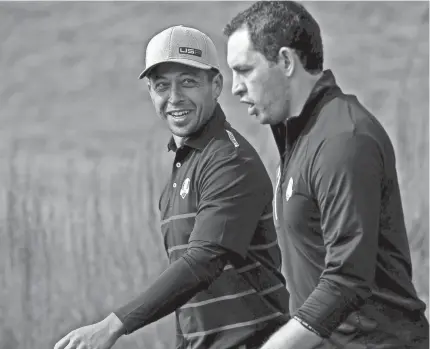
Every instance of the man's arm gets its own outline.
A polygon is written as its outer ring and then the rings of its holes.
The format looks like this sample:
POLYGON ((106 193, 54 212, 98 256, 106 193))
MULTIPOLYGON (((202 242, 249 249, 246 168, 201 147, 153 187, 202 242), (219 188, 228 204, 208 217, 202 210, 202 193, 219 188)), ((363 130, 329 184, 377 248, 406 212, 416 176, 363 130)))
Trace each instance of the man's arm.
POLYGON ((314 164, 312 184, 321 210, 321 222, 326 253, 325 269, 316 288, 298 311, 294 318, 268 341, 262 349, 314 348, 322 338, 327 338, 348 316, 353 311, 359 308, 370 294, 370 286, 374 279, 378 241, 379 219, 381 200, 381 182, 383 167, 381 152, 374 140, 364 135, 344 134, 328 141, 322 148, 314 164))
POLYGON ((314 348, 322 342, 323 338, 311 330, 305 327, 303 323, 296 318, 292 318, 287 324, 282 327, 274 334, 270 338, 263 346, 261 349, 287 349, 291 348, 298 349, 307 349, 314 348))
POLYGON ((272 191, 269 176, 266 183, 261 177, 257 165, 251 158, 243 156, 231 143, 223 142, 211 155, 202 166, 198 190, 200 195, 198 210, 194 227, 190 235, 188 250, 183 256, 164 272, 160 278, 145 294, 145 299, 137 299, 115 312, 125 325, 128 334, 172 312, 192 298, 198 292, 208 288, 211 283, 221 274, 228 260, 234 255, 245 256, 249 245, 267 202, 270 202, 272 191), (162 303, 162 307, 157 306, 162 303))
POLYGON ((273 190, 270 179, 263 165, 256 155, 251 153, 250 149, 243 149, 241 143, 236 149, 230 141, 211 152, 210 157, 201 165, 204 170, 197 184, 201 195, 195 225, 189 241, 202 240, 216 244, 244 258, 247 254, 249 246, 254 235, 259 221, 266 207, 271 204, 273 197, 273 190))
MULTIPOLYGON (((120 319, 123 327, 119 333, 128 334, 169 314, 184 304, 198 292, 207 288, 222 272, 230 253, 245 256, 249 245, 265 206, 271 200, 272 190, 269 177, 265 180, 261 177, 262 169, 257 169, 257 165, 251 158, 239 155, 240 150, 225 142, 218 149, 214 150, 202 166, 202 173, 199 185, 200 201, 195 225, 190 237, 188 250, 181 258, 169 266, 151 286, 140 296, 116 311, 109 317, 115 320, 120 319)), ((69 349, 77 348, 80 342, 87 344, 87 349, 109 349, 118 337, 99 336, 100 340, 94 343, 89 341, 84 334, 89 331, 88 326, 74 331, 75 335, 82 333, 81 340, 76 340, 77 346, 66 347, 69 349)), ((103 323, 107 326, 106 319, 92 328, 95 332, 103 323)), ((66 345, 59 345, 54 349, 64 349, 66 345)), ((60 342, 67 345, 67 341, 60 340, 60 342)))
POLYGON ((198 292, 206 288, 221 274, 228 256, 227 250, 214 245, 199 241, 193 241, 184 255, 165 270, 150 287, 137 298, 120 308, 100 322, 93 325, 83 327, 71 332, 57 343, 54 349, 63 349, 69 344, 68 349, 73 349, 85 344, 88 349, 110 349, 122 334, 129 334, 140 328, 149 324, 171 313, 184 304, 198 292))
POLYGON ((124 328, 122 322, 112 313, 103 320, 95 324, 79 328, 69 333, 56 343, 54 349, 64 349, 62 348, 70 349, 83 348, 83 347, 91 349, 107 349, 111 348, 119 337, 124 334, 124 328))
POLYGON ((215 245, 200 241, 192 241, 187 250, 182 257, 170 265, 150 287, 139 297, 114 312, 122 322, 126 330, 127 335, 171 313, 191 299, 194 295, 208 287, 222 272, 225 265, 226 265, 229 254, 226 250, 215 245))

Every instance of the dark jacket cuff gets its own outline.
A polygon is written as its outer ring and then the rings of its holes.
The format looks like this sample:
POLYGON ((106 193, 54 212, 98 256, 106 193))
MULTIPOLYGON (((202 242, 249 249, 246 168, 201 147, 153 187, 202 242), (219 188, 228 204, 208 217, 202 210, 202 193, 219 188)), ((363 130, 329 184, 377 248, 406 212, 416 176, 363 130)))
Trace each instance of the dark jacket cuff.
POLYGON ((322 280, 318 286, 298 311, 296 317, 312 328, 314 332, 327 339, 332 333, 352 312, 360 307, 362 303, 362 299, 346 288, 338 286, 322 280))

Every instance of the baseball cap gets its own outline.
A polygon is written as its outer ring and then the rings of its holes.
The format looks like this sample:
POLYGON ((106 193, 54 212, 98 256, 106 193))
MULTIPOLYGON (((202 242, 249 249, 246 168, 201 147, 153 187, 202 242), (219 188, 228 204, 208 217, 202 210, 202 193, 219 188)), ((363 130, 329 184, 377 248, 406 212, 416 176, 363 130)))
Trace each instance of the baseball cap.
POLYGON ((146 51, 145 68, 139 76, 139 80, 143 78, 158 64, 166 62, 173 62, 182 64, 205 70, 213 69, 220 70, 219 65, 217 51, 213 42, 208 36, 199 30, 181 25, 165 29, 153 37, 148 44, 146 51))

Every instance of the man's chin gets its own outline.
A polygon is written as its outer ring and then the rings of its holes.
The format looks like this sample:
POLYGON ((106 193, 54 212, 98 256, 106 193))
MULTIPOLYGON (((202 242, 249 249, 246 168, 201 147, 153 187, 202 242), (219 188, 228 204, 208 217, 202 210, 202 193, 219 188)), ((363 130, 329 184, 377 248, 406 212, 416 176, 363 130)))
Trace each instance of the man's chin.
POLYGON ((267 118, 263 116, 256 116, 257 122, 262 125, 265 125, 270 124, 270 120, 267 118))
POLYGON ((189 137, 191 135, 187 133, 176 132, 172 132, 173 136, 177 137, 175 138, 180 138, 185 139, 189 137))
POLYGON ((185 137, 189 136, 192 132, 190 131, 189 127, 175 127, 175 125, 170 125, 170 127, 169 128, 172 134, 178 137, 185 137))
POLYGON ((259 116, 254 116, 259 124, 264 125, 268 125, 273 126, 278 124, 283 121, 277 121, 273 116, 269 115, 257 115, 259 116))

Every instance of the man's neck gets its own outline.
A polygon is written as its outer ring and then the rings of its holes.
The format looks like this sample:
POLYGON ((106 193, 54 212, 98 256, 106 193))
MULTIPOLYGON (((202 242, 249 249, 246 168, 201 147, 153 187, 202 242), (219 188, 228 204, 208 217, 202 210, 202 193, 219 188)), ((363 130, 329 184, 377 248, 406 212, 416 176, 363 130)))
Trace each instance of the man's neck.
POLYGON ((173 134, 173 138, 175 142, 177 149, 181 148, 185 143, 187 138, 188 137, 182 137, 174 135, 173 134))
POLYGON ((296 91, 295 96, 292 96, 291 101, 291 116, 295 117, 300 115, 314 87, 318 80, 322 77, 323 73, 321 73, 314 75, 308 73, 304 73, 302 77, 298 81, 298 83, 295 89, 296 91))

